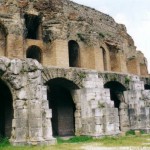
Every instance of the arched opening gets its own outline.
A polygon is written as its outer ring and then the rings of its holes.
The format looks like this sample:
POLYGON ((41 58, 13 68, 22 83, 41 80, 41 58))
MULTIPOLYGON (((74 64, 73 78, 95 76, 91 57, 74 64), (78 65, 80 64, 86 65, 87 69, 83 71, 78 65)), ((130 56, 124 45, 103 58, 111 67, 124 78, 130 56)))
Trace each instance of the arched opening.
POLYGON ((109 53, 110 57, 110 61, 111 71, 116 72, 120 72, 121 66, 120 61, 119 50, 116 46, 112 45, 108 45, 109 53))
POLYGON ((107 58, 106 51, 102 46, 101 48, 103 57, 103 61, 104 71, 107 71, 107 58))
POLYGON ((69 50, 69 66, 72 67, 79 67, 79 46, 77 42, 72 40, 71 41, 70 40, 68 44, 69 50))
POLYGON ((10 138, 11 136, 12 127, 13 111, 12 96, 10 91, 7 85, 1 80, 0 81, 0 137, 3 136, 1 137, 6 137, 10 138))
POLYGON ((0 26, 0 56, 6 56, 6 40, 7 36, 5 28, 1 23, 0 26))
POLYGON ((150 85, 146 84, 144 85, 145 89, 146 90, 150 90, 150 85))
POLYGON ((28 39, 39 39, 39 35, 40 33, 39 32, 40 28, 40 24, 41 18, 38 16, 30 14, 25 14, 24 16, 25 20, 26 30, 27 30, 26 37, 28 39))
POLYGON ((48 94, 49 106, 52 110, 52 124, 53 136, 71 136, 75 135, 75 118, 74 114, 76 109, 73 100, 71 93, 71 91, 77 89, 78 87, 72 82, 68 80, 61 78, 56 78, 51 80, 47 83, 48 89, 48 94))
POLYGON ((114 103, 114 107, 117 108, 118 108, 119 117, 120 121, 120 129, 121 131, 121 126, 122 126, 121 122, 121 118, 125 117, 123 115, 122 117, 120 113, 121 111, 120 104, 123 103, 125 103, 124 95, 123 92, 127 90, 126 89, 121 83, 114 81, 109 81, 111 82, 107 82, 104 86, 105 88, 109 88, 110 90, 110 96, 112 101, 113 99, 114 103))
POLYGON ((26 52, 26 58, 30 58, 35 59, 39 62, 41 63, 41 49, 39 47, 35 46, 32 46, 28 48, 26 52))

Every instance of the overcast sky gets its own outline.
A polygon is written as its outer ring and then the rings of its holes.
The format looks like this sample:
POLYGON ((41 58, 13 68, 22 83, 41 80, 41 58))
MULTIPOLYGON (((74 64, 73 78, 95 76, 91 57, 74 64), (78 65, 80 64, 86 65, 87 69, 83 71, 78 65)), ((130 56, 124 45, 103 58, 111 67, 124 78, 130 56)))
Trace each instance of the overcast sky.
POLYGON ((71 0, 77 3, 92 7, 111 16, 119 23, 125 24, 127 28, 127 32, 131 35, 135 42, 135 46, 137 46, 137 50, 141 50, 143 52, 147 59, 149 64, 148 65, 149 73, 150 71, 150 0, 71 0))

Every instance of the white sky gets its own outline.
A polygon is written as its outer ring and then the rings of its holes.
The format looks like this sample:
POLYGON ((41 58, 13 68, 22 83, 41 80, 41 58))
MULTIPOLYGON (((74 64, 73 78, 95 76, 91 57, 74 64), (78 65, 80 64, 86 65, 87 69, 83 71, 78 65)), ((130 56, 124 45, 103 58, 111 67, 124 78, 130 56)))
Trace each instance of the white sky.
POLYGON ((144 54, 148 61, 148 68, 150 73, 150 70, 150 25, 150 0, 71 0, 77 3, 92 7, 104 13, 108 14, 114 18, 116 22, 120 23, 125 24, 127 28, 127 32, 131 35, 135 43, 135 46, 137 46, 137 50, 141 50, 144 54))

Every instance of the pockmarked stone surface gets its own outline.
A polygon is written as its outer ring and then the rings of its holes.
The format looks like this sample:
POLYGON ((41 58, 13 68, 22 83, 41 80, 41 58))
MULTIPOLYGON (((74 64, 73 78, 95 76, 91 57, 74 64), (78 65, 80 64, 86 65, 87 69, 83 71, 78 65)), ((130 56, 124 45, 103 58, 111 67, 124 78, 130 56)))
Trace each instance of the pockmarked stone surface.
POLYGON ((147 68, 147 60, 141 51, 137 50, 132 37, 128 34, 125 26, 121 24, 116 23, 114 19, 110 16, 91 8, 77 4, 68 0, 0 0, 0 93, 1 97, 0 114, 0 135, 10 137, 10 142, 14 145, 44 145, 56 143, 56 136, 67 136, 84 135, 98 137, 109 135, 118 135, 129 130, 134 130, 138 133, 140 131, 150 133, 150 77, 147 68))

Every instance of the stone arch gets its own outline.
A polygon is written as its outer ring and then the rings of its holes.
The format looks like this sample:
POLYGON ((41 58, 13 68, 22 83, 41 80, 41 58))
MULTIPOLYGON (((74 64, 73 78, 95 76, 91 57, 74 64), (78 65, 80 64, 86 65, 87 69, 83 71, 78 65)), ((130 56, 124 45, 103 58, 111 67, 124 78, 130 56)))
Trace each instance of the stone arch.
POLYGON ((33 45, 29 47, 26 52, 26 58, 30 58, 35 59, 39 62, 41 63, 42 61, 42 51, 38 46, 34 45, 33 45))
POLYGON ((125 121, 125 117, 126 119, 128 115, 128 107, 126 103, 125 104, 124 91, 126 91, 127 90, 125 86, 124 86, 120 83, 116 81, 111 81, 106 83, 105 82, 104 87, 110 89, 110 97, 112 101, 113 99, 114 103, 114 107, 118 109, 119 118, 120 130, 124 130, 126 126, 127 125, 123 123, 125 123, 124 119, 125 121))
POLYGON ((52 68, 52 66, 49 70, 49 68, 44 68, 42 74, 43 82, 46 83, 50 80, 56 78, 63 78, 71 81, 75 84, 80 88, 84 87, 83 86, 83 82, 82 84, 83 77, 85 74, 85 72, 77 69, 70 69, 60 68, 62 69, 58 68, 52 68))
POLYGON ((76 106, 77 104, 75 100, 73 98, 74 95, 72 95, 74 90, 79 89, 79 87, 71 81, 64 78, 56 78, 49 80, 46 84, 48 88, 47 95, 49 103, 49 108, 52 109, 52 124, 53 136, 71 136, 75 135, 76 129, 75 125, 78 124, 77 119, 75 116, 75 113, 79 111, 76 106))
POLYGON ((110 73, 100 73, 98 74, 99 78, 103 78, 104 84, 106 84, 108 82, 114 81, 118 82, 123 85, 126 89, 129 89, 129 85, 130 81, 131 81, 130 76, 124 74, 110 73))
POLYGON ((76 41, 72 40, 71 39, 68 43, 69 58, 69 66, 72 67, 80 67, 79 56, 80 58, 80 49, 79 45, 76 41))
POLYGON ((36 15, 30 14, 26 14, 24 15, 26 30, 26 38, 29 39, 39 39, 40 37, 40 29, 41 17, 36 15))
POLYGON ((12 94, 10 88, 10 87, 6 82, 1 79, 0 80, 0 104, 1 102, 0 107, 0 136, 6 137, 10 138, 11 136, 12 128, 13 112, 14 114, 13 105, 13 99, 12 94))
POLYGON ((7 30, 4 25, 0 23, 0 56, 6 56, 6 51, 7 37, 7 30))

